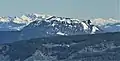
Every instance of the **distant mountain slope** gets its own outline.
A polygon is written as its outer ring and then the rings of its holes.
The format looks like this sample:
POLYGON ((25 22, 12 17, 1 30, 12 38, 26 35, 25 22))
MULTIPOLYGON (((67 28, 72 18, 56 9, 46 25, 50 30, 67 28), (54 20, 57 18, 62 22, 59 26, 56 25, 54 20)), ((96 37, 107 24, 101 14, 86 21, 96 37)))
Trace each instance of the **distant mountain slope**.
POLYGON ((93 34, 101 33, 114 32, 119 32, 120 30, 120 22, 119 20, 115 20, 111 18, 109 19, 103 19, 101 18, 89 20, 83 20, 71 18, 62 17, 51 15, 37 14, 34 13, 30 14, 25 14, 20 17, 9 17, 11 16, 5 17, 0 17, 0 41, 1 39, 0 43, 14 42, 16 40, 25 40, 34 38, 38 38, 54 36, 63 35, 76 35, 93 34))
POLYGON ((101 34, 85 35, 79 35, 63 36, 50 37, 40 38, 28 40, 18 41, 13 43, 9 43, 0 45, 0 59, 4 61, 6 60, 15 61, 15 60, 22 61, 32 61, 36 60, 43 61, 80 61, 78 60, 89 61, 118 61, 120 60, 119 56, 120 56, 119 50, 120 52, 120 37, 119 39, 120 34, 119 32, 115 32, 113 33, 105 33, 101 34))

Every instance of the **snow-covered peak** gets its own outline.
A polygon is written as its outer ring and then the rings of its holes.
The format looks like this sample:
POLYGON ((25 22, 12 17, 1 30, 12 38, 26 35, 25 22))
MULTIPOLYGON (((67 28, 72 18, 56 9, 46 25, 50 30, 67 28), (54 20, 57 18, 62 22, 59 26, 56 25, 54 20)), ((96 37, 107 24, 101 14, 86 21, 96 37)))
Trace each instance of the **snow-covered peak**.
POLYGON ((17 17, 15 17, 13 21, 13 22, 18 24, 23 23, 25 23, 21 18, 17 17))
POLYGON ((34 13, 33 15, 35 15, 37 17, 45 18, 46 15, 42 14, 38 14, 34 13))
POLYGON ((13 21, 14 23, 21 24, 27 24, 32 22, 33 20, 25 15, 20 16, 22 17, 15 17, 13 21))
POLYGON ((30 18, 25 15, 22 15, 21 18, 22 20, 27 21, 32 20, 30 18))
POLYGON ((10 21, 8 17, 0 17, 0 22, 9 22, 10 21))
POLYGON ((35 15, 37 17, 41 18, 46 19, 52 16, 50 15, 41 14, 33 13, 33 15, 35 15))
POLYGON ((32 19, 26 16, 27 15, 22 15, 21 17, 22 21, 29 23, 32 22, 32 19))
POLYGON ((120 23, 120 21, 119 20, 115 20, 111 18, 107 19, 100 18, 92 20, 92 24, 99 26, 108 25, 106 24, 111 24, 120 23))

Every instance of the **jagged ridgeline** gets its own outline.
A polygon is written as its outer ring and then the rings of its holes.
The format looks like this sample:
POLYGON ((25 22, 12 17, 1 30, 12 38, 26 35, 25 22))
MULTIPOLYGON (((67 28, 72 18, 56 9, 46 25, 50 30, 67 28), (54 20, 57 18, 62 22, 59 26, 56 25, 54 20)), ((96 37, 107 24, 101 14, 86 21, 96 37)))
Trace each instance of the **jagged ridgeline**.
POLYGON ((70 18, 62 17, 51 15, 37 14, 34 13, 30 14, 25 14, 19 17, 17 16, 13 17, 7 16, 9 17, 0 17, 0 38, 1 36, 0 41, 1 39, 0 43, 15 42, 13 41, 20 40, 26 40, 34 38, 38 38, 54 36, 63 35, 69 36, 70 35, 76 35, 93 34, 101 33, 112 32, 119 32, 120 28, 120 22, 119 20, 115 20, 111 18, 109 19, 104 19, 100 18, 96 19, 85 20, 70 18))
POLYGON ((27 40, 15 41, 17 42, 2 44, 0 46, 0 61, 32 61, 118 61, 120 60, 119 56, 120 58, 120 37, 119 39, 120 34, 119 32, 115 32, 113 33, 108 33, 87 35, 79 35, 63 36, 59 36, 49 37, 39 38, 27 40))

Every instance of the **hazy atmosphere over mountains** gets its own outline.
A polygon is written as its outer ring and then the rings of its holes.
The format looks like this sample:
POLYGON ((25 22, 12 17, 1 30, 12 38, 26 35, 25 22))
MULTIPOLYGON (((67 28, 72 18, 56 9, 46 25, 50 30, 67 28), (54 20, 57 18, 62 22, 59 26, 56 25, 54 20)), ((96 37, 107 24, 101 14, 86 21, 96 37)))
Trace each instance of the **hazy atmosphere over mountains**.
POLYGON ((120 5, 120 3, 119 5, 120 1, 118 0, 34 0, 36 1, 32 0, 1 0, 0 5, 1 9, 0 7, 0 16, 14 16, 18 15, 16 16, 26 13, 42 13, 47 14, 60 16, 71 17, 81 19, 86 19, 90 18, 88 19, 95 18, 107 18, 107 19, 109 18, 120 19, 120 15, 119 17, 120 11, 119 13, 120 7, 119 9, 120 5))

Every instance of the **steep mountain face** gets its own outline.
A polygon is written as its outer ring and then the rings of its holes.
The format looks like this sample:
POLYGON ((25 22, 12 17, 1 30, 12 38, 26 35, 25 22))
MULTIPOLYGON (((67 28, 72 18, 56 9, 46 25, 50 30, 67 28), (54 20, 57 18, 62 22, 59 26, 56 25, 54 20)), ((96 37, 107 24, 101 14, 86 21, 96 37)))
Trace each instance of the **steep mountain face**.
POLYGON ((113 32, 119 32, 120 28, 119 24, 120 22, 120 21, 112 19, 108 19, 108 20, 101 19, 87 20, 86 21, 77 19, 61 17, 48 15, 36 14, 26 14, 19 17, 0 17, 0 37, 3 37, 1 38, 0 39, 1 40, 3 41, 0 41, 0 43, 11 42, 15 40, 23 40, 35 38, 47 37, 51 36, 66 35, 75 35, 92 34, 100 33, 113 32), (6 38, 7 39, 2 39, 2 38, 6 38))

